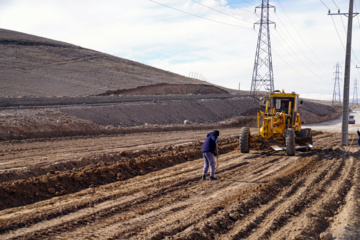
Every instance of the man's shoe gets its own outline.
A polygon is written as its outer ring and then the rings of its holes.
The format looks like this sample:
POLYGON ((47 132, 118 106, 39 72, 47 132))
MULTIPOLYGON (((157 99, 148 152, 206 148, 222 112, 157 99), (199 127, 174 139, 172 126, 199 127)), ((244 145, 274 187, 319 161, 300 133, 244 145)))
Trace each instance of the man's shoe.
POLYGON ((217 180, 217 178, 215 177, 211 177, 210 175, 210 181, 217 180))
POLYGON ((206 175, 203 175, 202 178, 202 180, 206 180, 206 175))

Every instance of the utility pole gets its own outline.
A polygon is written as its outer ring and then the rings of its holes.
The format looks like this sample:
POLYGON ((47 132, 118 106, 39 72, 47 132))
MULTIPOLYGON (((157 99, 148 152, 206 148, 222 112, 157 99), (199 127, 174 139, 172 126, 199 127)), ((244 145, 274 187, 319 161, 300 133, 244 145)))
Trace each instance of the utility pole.
POLYGON ((357 83, 357 79, 356 78, 354 84, 353 97, 352 106, 357 107, 359 106, 358 99, 357 83))
POLYGON ((330 9, 328 15, 344 15, 348 17, 347 41, 346 48, 345 67, 344 80, 343 103, 342 129, 342 134, 341 145, 343 146, 347 146, 348 144, 348 127, 349 105, 349 94, 350 78, 351 56, 351 49, 352 31, 353 17, 357 15, 358 13, 353 14, 353 4, 354 6, 353 0, 349 0, 349 12, 347 13, 342 13, 332 14, 330 13, 330 9))
POLYGON ((258 36, 256 52, 254 64, 250 94, 253 98, 256 96, 263 86, 267 92, 273 92, 274 90, 273 68, 272 63, 271 44, 270 37, 270 33, 269 24, 276 24, 269 20, 269 8, 276 8, 269 4, 269 0, 262 0, 261 5, 256 7, 255 12, 257 8, 261 8, 261 15, 260 20, 254 24, 254 29, 256 24, 260 25, 258 36))
POLYGON ((339 69, 340 67, 338 63, 337 63, 335 67, 336 69, 334 75, 335 73, 334 83, 334 87, 332 103, 333 106, 337 105, 341 105, 340 90, 340 74, 339 69))

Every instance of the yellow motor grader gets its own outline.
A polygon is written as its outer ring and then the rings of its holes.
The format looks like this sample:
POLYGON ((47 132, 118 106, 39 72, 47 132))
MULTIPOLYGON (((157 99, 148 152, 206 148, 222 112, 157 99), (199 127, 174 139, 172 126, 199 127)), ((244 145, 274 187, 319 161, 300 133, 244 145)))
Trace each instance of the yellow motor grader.
POLYGON ((274 150, 286 150, 287 155, 291 156, 295 155, 296 149, 304 149, 309 150, 312 146, 312 133, 310 128, 301 129, 302 123, 298 109, 298 105, 303 103, 299 99, 299 95, 294 92, 290 93, 281 92, 277 90, 269 94, 269 96, 266 101, 265 112, 259 110, 257 114, 258 124, 258 136, 251 136, 249 127, 245 127, 241 128, 240 139, 240 149, 242 153, 248 153, 250 150, 250 142, 259 142, 271 144, 276 144, 278 147, 274 150))

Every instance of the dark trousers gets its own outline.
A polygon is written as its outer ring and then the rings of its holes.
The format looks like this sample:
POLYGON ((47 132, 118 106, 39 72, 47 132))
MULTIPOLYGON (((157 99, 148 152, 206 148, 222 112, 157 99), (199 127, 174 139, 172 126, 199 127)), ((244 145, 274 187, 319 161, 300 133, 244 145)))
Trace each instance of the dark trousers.
POLYGON ((210 152, 205 152, 203 153, 204 161, 203 175, 206 175, 209 168, 210 165, 210 176, 212 177, 214 176, 215 168, 215 163, 214 154, 210 152))

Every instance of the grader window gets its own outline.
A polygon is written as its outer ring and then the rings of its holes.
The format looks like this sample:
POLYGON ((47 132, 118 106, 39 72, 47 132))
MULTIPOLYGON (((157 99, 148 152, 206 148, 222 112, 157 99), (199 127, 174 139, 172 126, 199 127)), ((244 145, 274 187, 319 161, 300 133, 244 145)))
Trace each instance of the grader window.
POLYGON ((281 105, 281 99, 275 99, 276 103, 276 108, 275 106, 276 110, 280 109, 281 105))
POLYGON ((272 105, 273 106, 275 106, 276 112, 288 112, 289 104, 291 101, 292 110, 294 107, 294 98, 273 98, 272 105))

